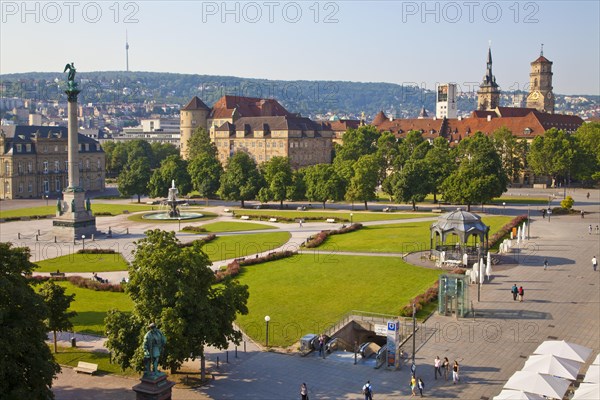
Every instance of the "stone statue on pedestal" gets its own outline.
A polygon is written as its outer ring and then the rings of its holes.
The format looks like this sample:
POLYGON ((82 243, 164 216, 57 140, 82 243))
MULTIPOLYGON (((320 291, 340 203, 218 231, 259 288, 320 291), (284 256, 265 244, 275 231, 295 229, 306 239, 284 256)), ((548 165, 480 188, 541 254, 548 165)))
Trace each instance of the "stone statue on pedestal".
POLYGON ((73 212, 73 214, 76 210, 75 204, 75 200, 74 198, 71 202, 71 212, 73 212))
POLYGON ((86 200, 86 209, 89 213, 91 210, 91 202, 89 196, 86 200))

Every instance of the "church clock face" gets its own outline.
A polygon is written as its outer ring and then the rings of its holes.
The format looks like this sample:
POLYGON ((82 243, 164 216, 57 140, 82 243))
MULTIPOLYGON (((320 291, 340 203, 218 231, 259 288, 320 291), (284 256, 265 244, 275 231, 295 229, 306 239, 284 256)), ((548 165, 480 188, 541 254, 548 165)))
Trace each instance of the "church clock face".
POLYGON ((531 97, 533 100, 537 100, 538 99, 540 95, 538 91, 534 91, 531 95, 531 97))
POLYGON ((552 92, 548 92, 547 94, 547 98, 550 99, 552 99, 553 95, 552 96, 552 92))

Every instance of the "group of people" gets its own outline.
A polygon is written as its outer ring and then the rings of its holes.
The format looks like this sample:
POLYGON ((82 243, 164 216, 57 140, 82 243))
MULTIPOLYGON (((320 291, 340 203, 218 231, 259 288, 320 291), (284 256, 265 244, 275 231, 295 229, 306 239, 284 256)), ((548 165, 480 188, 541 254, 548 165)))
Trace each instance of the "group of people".
MULTIPOLYGON (((440 380, 443 376, 446 381, 447 381, 449 377, 450 373, 450 363, 448 358, 444 356, 443 362, 437 355, 434 361, 434 376, 437 381, 439 374, 440 380)), ((455 385, 459 380, 459 364, 455 359, 452 368, 452 380, 455 385)))
MULTIPOLYGON (((513 301, 517 301, 517 296, 519 300, 521 302, 523 302, 524 294, 524 290, 522 286, 517 287, 517 286, 515 283, 511 289, 511 292, 513 297, 513 301)), ((545 270, 547 265, 547 260, 545 263, 545 270)))
MULTIPOLYGON (((591 235, 593 232, 593 228, 591 224, 590 224, 588 228, 588 233, 591 235)), ((600 231, 600 226, 598 225, 597 224, 595 228, 595 232, 597 235, 600 231)))

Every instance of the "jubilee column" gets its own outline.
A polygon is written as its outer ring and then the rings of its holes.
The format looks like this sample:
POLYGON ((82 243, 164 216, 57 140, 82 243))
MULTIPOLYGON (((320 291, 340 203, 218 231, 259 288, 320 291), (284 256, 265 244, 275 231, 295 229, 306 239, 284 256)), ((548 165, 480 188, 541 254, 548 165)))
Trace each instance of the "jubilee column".
POLYGON ((95 218, 92 213, 89 198, 86 202, 85 190, 80 186, 79 167, 78 119, 78 107, 77 98, 80 91, 75 80, 76 70, 73 63, 66 65, 64 72, 68 72, 66 93, 68 98, 68 187, 63 190, 63 200, 57 202, 57 214, 53 223, 55 235, 67 240, 80 239, 82 234, 90 236, 96 232, 95 218))

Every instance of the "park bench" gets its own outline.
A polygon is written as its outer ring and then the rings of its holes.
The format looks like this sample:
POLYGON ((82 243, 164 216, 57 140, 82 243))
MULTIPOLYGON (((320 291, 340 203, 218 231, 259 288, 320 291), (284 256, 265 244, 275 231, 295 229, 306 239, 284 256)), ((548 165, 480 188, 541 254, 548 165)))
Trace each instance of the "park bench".
POLYGON ((98 370, 98 364, 89 363, 87 362, 79 361, 77 367, 73 368, 77 373, 81 372, 86 373, 92 374, 91 375, 98 370))
POLYGON ((51 277, 58 278, 63 278, 65 277, 65 273, 61 272, 51 272, 50 275, 51 277))
POLYGON ((250 218, 251 217, 244 215, 246 216, 241 216, 240 219, 243 220, 249 220, 250 218))
POLYGON ((277 222, 277 219, 275 218, 271 218, 270 217, 269 222, 277 222))
POLYGON ((123 210, 122 213, 125 214, 129 214, 129 211, 127 210, 123 210))
POLYGON ((226 208, 223 210, 225 213, 229 213, 230 211, 230 209, 226 208))
POLYGON ((442 213, 443 211, 444 210, 440 208, 439 208, 432 209, 432 212, 435 213, 442 213))
POLYGON ((335 219, 333 218, 329 218, 325 220, 327 221, 325 222, 330 223, 335 223, 335 219))

